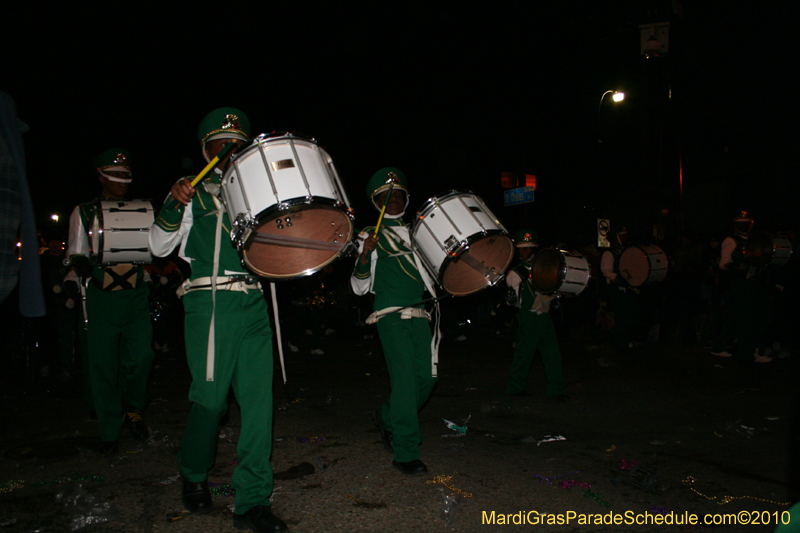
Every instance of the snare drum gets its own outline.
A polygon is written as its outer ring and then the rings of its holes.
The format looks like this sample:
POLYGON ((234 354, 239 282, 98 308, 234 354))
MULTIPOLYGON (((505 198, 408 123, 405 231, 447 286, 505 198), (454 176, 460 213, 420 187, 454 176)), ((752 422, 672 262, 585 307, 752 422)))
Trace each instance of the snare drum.
POLYGON ((288 279, 309 275, 323 268, 352 246, 351 242, 353 233, 352 214, 346 194, 330 157, 315 141, 290 134, 267 135, 262 134, 251 141, 249 146, 232 156, 221 184, 222 198, 232 223, 231 237, 237 247, 244 266, 253 273, 269 279, 288 279))
POLYGON ((479 197, 469 192, 451 191, 441 196, 430 198, 421 208, 410 228, 411 249, 421 258, 427 270, 445 291, 456 296, 468 295, 500 281, 514 255, 514 247, 507 231, 479 197))
POLYGON ((149 233, 154 220, 154 208, 149 200, 132 201, 98 200, 95 211, 95 215, 90 232, 90 236, 93 258, 97 265, 104 266, 122 263, 148 264, 153 262, 149 246, 149 233))
POLYGON ((579 253, 566 251, 555 248, 547 248, 538 252, 534 257, 531 264, 531 281, 534 287, 538 292, 548 295, 556 293, 575 296, 579 295, 587 286, 591 277, 591 273, 587 260, 579 253))
POLYGON ((625 249, 622 253, 619 262, 619 269, 620 273, 632 287, 638 287, 648 283, 659 282, 664 279, 668 271, 668 260, 664 251, 660 247, 653 245, 648 246, 636 246, 625 249))

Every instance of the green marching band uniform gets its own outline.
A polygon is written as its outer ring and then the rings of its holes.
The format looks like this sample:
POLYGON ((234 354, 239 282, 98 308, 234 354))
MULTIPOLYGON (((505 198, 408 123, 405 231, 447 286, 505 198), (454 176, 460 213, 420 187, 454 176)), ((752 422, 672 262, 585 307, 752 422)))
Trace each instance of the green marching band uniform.
MULTIPOLYGON (((206 477, 214 465, 219 424, 227 409, 228 390, 232 387, 242 414, 242 426, 237 448, 238 464, 232 477, 237 517, 256 506, 269 506, 273 485, 273 473, 271 464, 273 401, 272 392, 273 370, 272 334, 266 301, 256 280, 243 269, 239 256, 229 237, 231 224, 220 198, 221 173, 216 170, 209 173, 196 187, 196 194, 186 206, 168 199, 158 215, 150 234, 151 251, 157 256, 165 256, 180 245, 180 256, 191 264, 191 278, 179 289, 185 309, 186 352, 192 380, 189 396, 192 405, 181 442, 178 457, 179 468, 185 482, 203 485, 208 505, 201 512, 211 508, 206 477)), ((233 108, 221 108, 211 112, 201 123, 198 136, 202 145, 214 139, 236 139, 247 142, 249 136, 249 121, 241 111, 233 108)))
MULTIPOLYGON (((378 237, 378 246, 371 254, 369 263, 363 266, 357 258, 350 284, 357 295, 374 294, 374 313, 371 318, 381 315, 376 322, 391 383, 390 397, 378 411, 376 421, 383 430, 392 434, 392 446, 395 462, 402 463, 420 460, 419 446, 422 441, 418 412, 429 396, 436 382, 433 337, 428 316, 422 303, 425 290, 433 291, 430 279, 410 249, 408 226, 401 221, 402 214, 393 218, 384 216, 378 237), (381 313, 381 310, 404 308, 402 312, 381 313)), ((399 169, 388 167, 377 171, 368 182, 367 195, 371 200, 388 188, 387 177, 391 172, 397 177, 393 188, 403 190, 408 206, 407 179, 399 169)), ((375 226, 364 229, 359 236, 359 256, 363 250, 365 238, 374 234, 375 226)))
MULTIPOLYGON (((549 312, 553 296, 544 295, 535 290, 530 278, 531 262, 520 259, 508 272, 506 279, 509 288, 515 291, 519 308, 517 315, 517 327, 514 352, 507 389, 507 393, 511 395, 525 394, 528 383, 528 378, 535 354, 538 348, 544 367, 546 382, 546 397, 553 399, 563 395, 564 381, 559 344, 553 322, 549 312)), ((519 230, 513 237, 516 247, 536 247, 537 234, 530 230, 519 230)))
MULTIPOLYGON (((89 262, 92 253, 89 235, 99 204, 95 201, 77 205, 71 216, 67 256, 73 268, 65 280, 78 282, 78 275, 84 279, 88 346, 84 354, 88 361, 90 387, 101 439, 106 445, 118 442, 123 422, 137 425, 130 430, 135 438, 146 438, 148 433, 140 414, 147 402, 147 382, 154 355, 151 345, 152 330, 148 298, 150 293, 143 266, 126 263, 103 267, 89 262)), ((123 172, 130 176, 130 155, 125 149, 111 149, 98 156, 94 163, 102 177, 109 178, 108 172, 123 172)), ((120 182, 130 182, 129 178, 111 180, 120 182)), ((101 200, 111 199, 104 195, 101 200)), ((109 447, 106 451, 116 451, 109 447)))

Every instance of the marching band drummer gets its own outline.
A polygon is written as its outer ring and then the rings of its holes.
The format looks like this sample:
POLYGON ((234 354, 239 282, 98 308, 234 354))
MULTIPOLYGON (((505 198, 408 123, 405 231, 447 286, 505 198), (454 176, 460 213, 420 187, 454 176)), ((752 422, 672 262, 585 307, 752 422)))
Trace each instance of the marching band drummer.
MULTIPOLYGON (((189 395, 192 405, 181 442, 177 463, 183 478, 182 502, 190 512, 201 513, 211 510, 212 502, 208 484, 208 473, 214 464, 219 423, 227 409, 227 394, 232 385, 242 416, 242 426, 237 448, 238 464, 233 474, 232 485, 236 492, 234 526, 240 529, 249 528, 257 533, 288 530, 286 524, 271 513, 270 502, 273 486, 273 471, 271 465, 273 398, 272 392, 273 372, 272 334, 266 302, 257 283, 242 267, 240 258, 229 237, 231 224, 220 198, 220 185, 224 158, 194 189, 191 185, 192 178, 183 178, 173 185, 169 196, 150 231, 150 246, 154 255, 163 257, 179 246, 181 257, 191 264, 191 276, 179 290, 185 309, 186 352, 192 378, 189 395)), ((236 108, 219 108, 208 114, 199 125, 198 134, 204 158, 210 163, 229 143, 242 144, 249 139, 250 120, 236 108)))
POLYGON ((429 396, 437 380, 432 374, 432 334, 429 322, 430 318, 421 302, 426 288, 432 284, 410 250, 408 226, 401 220, 409 203, 407 180, 402 170, 388 166, 376 172, 367 183, 367 195, 379 211, 386 207, 380 230, 375 237, 376 227, 368 227, 361 232, 358 256, 351 279, 351 286, 357 295, 374 294, 374 312, 366 321, 370 324, 376 321, 390 379, 391 391, 390 398, 375 413, 375 422, 380 430, 383 444, 393 452, 393 466, 405 474, 425 473, 429 470, 420 459, 419 446, 422 440, 418 412, 429 396))
MULTIPOLYGON (((122 263, 106 267, 94 265, 91 259, 90 232, 99 203, 95 201, 78 205, 71 214, 67 254, 72 269, 65 279, 65 291, 74 298, 80 293, 79 277, 85 288, 85 310, 88 327, 87 338, 88 376, 101 439, 101 454, 113 454, 118 450, 120 433, 123 423, 129 428, 132 438, 145 441, 150 431, 140 415, 147 402, 147 381, 154 356, 151 346, 152 330, 148 299, 150 291, 143 266, 129 263, 122 263)), ((94 160, 102 190, 101 200, 124 200, 132 177, 129 151, 121 149, 113 149, 103 152, 94 160)))
POLYGON ((563 394, 564 382, 559 344, 554 325, 549 313, 551 302, 557 296, 550 296, 539 293, 533 286, 530 276, 532 261, 538 246, 538 236, 533 230, 523 229, 515 233, 513 237, 519 260, 508 272, 505 279, 510 291, 506 302, 519 308, 517 315, 517 330, 515 338, 514 356, 510 371, 507 393, 514 396, 531 396, 527 391, 528 378, 535 354, 538 348, 544 367, 546 382, 546 398, 564 402, 569 399, 563 394))
POLYGON ((614 324, 609 331, 613 345, 620 352, 624 352, 638 344, 633 339, 634 331, 639 320, 639 309, 638 290, 630 286, 624 276, 620 274, 619 264, 622 254, 628 245, 628 231, 624 228, 615 234, 610 248, 603 252, 601 256, 601 272, 606 281, 605 286, 611 310, 614 314, 614 324))

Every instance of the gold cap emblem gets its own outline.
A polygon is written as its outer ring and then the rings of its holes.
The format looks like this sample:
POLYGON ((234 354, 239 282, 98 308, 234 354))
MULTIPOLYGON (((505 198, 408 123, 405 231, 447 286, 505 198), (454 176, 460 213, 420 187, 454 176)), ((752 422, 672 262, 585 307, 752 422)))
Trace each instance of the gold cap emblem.
POLYGON ((234 114, 225 114, 224 121, 221 126, 221 130, 230 130, 228 129, 240 130, 239 117, 234 114))

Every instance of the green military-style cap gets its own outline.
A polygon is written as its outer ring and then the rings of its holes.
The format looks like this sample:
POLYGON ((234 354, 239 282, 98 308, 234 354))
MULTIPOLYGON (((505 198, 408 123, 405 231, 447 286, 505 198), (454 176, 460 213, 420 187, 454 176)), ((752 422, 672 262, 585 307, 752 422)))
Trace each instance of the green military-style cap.
MULTIPOLYGON (((399 169, 395 167, 385 167, 374 173, 367 185, 367 194, 377 209, 381 210, 382 206, 378 206, 375 202, 375 197, 383 192, 388 190, 391 183, 393 188, 402 191, 405 197, 404 213, 409 203, 409 195, 407 187, 407 180, 404 173, 399 169)), ((402 214, 394 216, 385 215, 389 218, 399 218, 402 214)))
POLYGON ((132 173, 131 166, 131 157, 129 151, 121 148, 113 148, 103 152, 95 158, 94 163, 95 167, 99 172, 110 171, 116 171, 132 173))
POLYGON ((366 191, 369 198, 372 199, 377 195, 389 188, 390 183, 394 183, 393 188, 403 190, 408 197, 407 181, 406 177, 402 171, 395 167, 386 167, 375 172, 368 182, 366 191))
POLYGON ((536 232, 530 229, 523 229, 518 231, 513 235, 512 239, 515 244, 516 248, 531 247, 538 247, 538 236, 536 232))
POLYGON ((214 139, 228 138, 239 139, 245 141, 249 141, 250 123, 248 118, 241 110, 231 107, 223 107, 210 112, 201 122, 198 128, 198 138, 202 144, 214 139))

